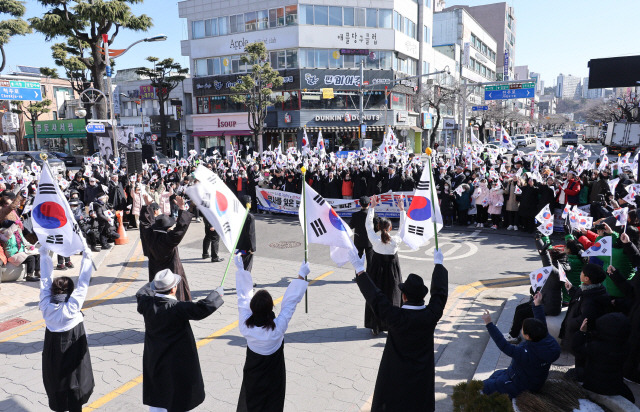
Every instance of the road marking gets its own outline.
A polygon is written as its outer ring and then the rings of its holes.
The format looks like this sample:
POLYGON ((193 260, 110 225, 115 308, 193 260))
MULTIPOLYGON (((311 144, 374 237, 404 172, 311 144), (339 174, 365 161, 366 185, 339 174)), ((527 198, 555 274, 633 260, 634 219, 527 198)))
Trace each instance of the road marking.
MULTIPOLYGON (((82 412, 89 412, 101 407, 143 382, 143 376, 142 374, 129 381, 112 391, 104 395, 95 401, 83 408, 82 412)), ((210 335, 196 342, 196 347, 199 348, 206 345, 215 339, 234 329, 239 326, 239 321, 235 321, 214 332, 210 335)), ((309 286, 321 280, 334 273, 334 271, 328 271, 309 281, 309 286)), ((284 295, 274 300, 274 306, 280 304, 284 296, 284 295)))

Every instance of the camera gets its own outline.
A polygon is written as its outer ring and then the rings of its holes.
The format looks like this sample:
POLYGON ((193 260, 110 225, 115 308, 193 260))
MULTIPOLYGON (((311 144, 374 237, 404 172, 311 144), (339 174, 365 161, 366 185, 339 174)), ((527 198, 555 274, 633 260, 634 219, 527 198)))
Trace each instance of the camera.
POLYGON ((605 224, 603 223, 599 223, 594 226, 594 230, 598 231, 599 230, 603 230, 604 232, 605 228, 605 224))

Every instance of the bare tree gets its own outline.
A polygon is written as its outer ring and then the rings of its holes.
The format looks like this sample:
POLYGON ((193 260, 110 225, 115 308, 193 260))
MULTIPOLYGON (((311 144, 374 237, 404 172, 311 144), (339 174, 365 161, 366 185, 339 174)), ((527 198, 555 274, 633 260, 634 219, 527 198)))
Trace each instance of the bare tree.
POLYGON ((431 83, 424 83, 420 93, 416 97, 416 101, 419 111, 427 111, 431 108, 435 110, 435 120, 432 124, 432 128, 429 136, 428 147, 434 147, 436 134, 442 118, 442 113, 448 110, 453 111, 458 101, 461 91, 459 83, 453 81, 451 76, 445 75, 439 75, 437 80, 431 83))

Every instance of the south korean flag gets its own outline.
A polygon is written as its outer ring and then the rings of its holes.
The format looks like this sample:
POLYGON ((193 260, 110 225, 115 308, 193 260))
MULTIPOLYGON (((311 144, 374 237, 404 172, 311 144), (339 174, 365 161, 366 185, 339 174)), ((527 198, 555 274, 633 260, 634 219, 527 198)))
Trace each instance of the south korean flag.
POLYGON ((547 266, 532 272, 529 275, 531 286, 534 291, 537 291, 543 287, 552 272, 553 266, 547 266))
POLYGON ((435 223, 435 230, 440 231, 443 226, 443 221, 436 193, 431 186, 433 183, 432 168, 428 164, 423 170, 421 178, 416 187, 410 206, 406 213, 406 218, 404 224, 400 229, 402 238, 405 243, 414 250, 426 244, 430 238, 434 236, 434 221, 435 223), (433 203, 431 196, 433 192, 433 203))
POLYGON ((582 252, 582 257, 601 256, 607 256, 611 257, 612 253, 612 236, 607 236, 602 238, 597 241, 588 249, 582 252))
POLYGON ((33 204, 32 215, 33 227, 40 244, 57 254, 65 257, 69 257, 85 250, 85 242, 77 223, 66 199, 52 175, 49 167, 45 166, 42 171, 38 184, 38 188, 33 204))

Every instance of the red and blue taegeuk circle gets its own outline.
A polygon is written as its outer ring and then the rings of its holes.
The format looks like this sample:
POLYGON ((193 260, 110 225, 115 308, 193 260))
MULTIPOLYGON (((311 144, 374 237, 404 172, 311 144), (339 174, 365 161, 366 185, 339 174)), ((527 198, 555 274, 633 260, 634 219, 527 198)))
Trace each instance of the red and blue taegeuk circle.
POLYGON ((221 216, 225 214, 228 208, 228 201, 226 197, 221 192, 217 191, 216 192, 216 210, 219 216, 221 216))
POLYGON ((542 274, 544 273, 538 273, 536 276, 536 281, 539 282, 542 280, 544 275, 542 274))
POLYGON ((546 225, 546 229, 549 230, 551 230, 553 227, 553 223, 547 223, 546 225))
POLYGON ((56 229, 65 226, 67 222, 66 214, 62 206, 55 202, 46 201, 38 205, 33 209, 32 216, 35 221, 43 228, 48 229, 56 229))
POLYGON ((543 218, 546 220, 551 218, 551 216, 550 212, 545 211, 543 214, 543 218))
POLYGON ((407 216, 411 219, 417 221, 425 221, 431 218, 431 205, 430 200, 424 197, 420 196, 414 196, 409 208, 407 212, 407 216))
POLYGON ((544 144, 546 148, 550 148, 551 144, 551 141, 547 140, 546 140, 544 144))
POLYGON ((329 214, 329 219, 331 223, 336 229, 344 231, 346 230, 343 223, 341 219, 333 209, 334 208, 331 208, 329 214))
POLYGON ((592 247, 591 246, 592 251, 596 251, 600 250, 601 246, 602 245, 598 242, 594 243, 592 247))

